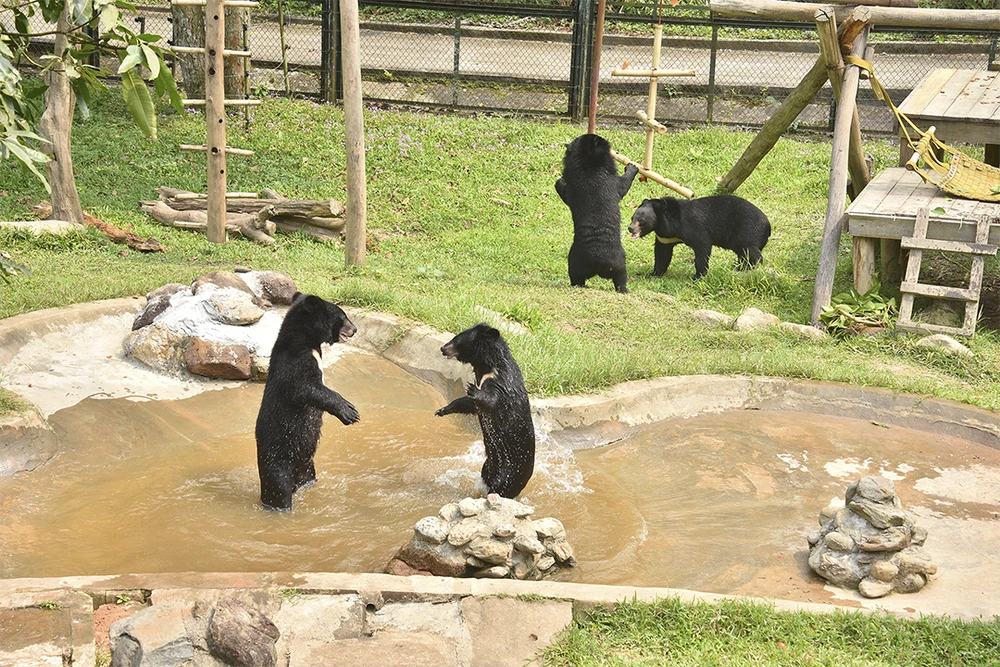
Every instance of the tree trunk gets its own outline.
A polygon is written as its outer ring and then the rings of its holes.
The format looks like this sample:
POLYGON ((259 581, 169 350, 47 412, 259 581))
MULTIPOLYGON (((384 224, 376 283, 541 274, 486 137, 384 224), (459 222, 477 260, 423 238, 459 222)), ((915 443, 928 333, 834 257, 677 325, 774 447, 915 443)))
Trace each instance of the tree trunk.
MULTIPOLYGON (((174 39, 173 44, 177 46, 205 47, 205 36, 204 9, 198 6, 182 6, 172 6, 174 39)), ((182 87, 186 98, 197 99, 205 99, 204 56, 199 54, 177 53, 176 57, 181 71, 182 87)), ((243 25, 250 22, 249 9, 229 6, 226 10, 226 25, 225 46, 227 50, 243 50, 243 25)), ((225 58, 225 83, 226 97, 230 99, 242 99, 244 95, 244 79, 246 71, 246 62, 244 58, 234 56, 225 58)))
MULTIPOLYGON (((198 47, 205 47, 205 39, 204 11, 202 7, 182 5, 172 6, 173 28, 173 45, 177 46, 198 47)), ((204 62, 204 56, 199 54, 181 53, 176 53, 175 57, 180 69, 181 84, 186 98, 195 99, 204 99, 205 95, 204 62)))
MULTIPOLYGON (((45 78, 48 87, 45 95, 46 107, 39 124, 40 133, 47 143, 43 144, 42 151, 52 158, 45 165, 46 176, 51 188, 52 218, 80 223, 84 218, 74 177, 71 152, 71 133, 75 102, 75 96, 62 64, 58 62, 46 73, 45 78)), ((53 54, 58 58, 62 57, 67 47, 67 24, 64 10, 58 20, 53 54)))

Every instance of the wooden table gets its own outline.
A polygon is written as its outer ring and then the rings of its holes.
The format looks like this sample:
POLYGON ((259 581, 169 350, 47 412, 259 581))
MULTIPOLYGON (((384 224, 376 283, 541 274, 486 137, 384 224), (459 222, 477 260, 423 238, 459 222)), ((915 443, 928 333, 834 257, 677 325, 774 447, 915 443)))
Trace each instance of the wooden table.
MULTIPOLYGON (((985 146, 985 162, 1000 167, 1000 72, 979 70, 935 69, 929 72, 898 108, 921 130, 926 131, 931 125, 936 127, 935 136, 943 142, 950 144, 967 143, 985 146)), ((903 139, 900 146, 900 166, 904 165, 913 152, 903 139)))
MULTIPOLYGON (((985 214, 991 220, 988 243, 1000 245, 1000 204, 952 197, 932 184, 925 183, 918 174, 899 167, 882 170, 847 208, 847 232, 854 237, 854 272, 855 288, 862 294, 870 288, 875 269, 874 262, 876 239, 898 240, 913 235, 917 209, 927 207, 931 211, 926 238, 973 243, 975 241, 977 220, 985 214)), ((886 276, 888 266, 894 259, 883 245, 882 268, 883 282, 890 282, 891 277, 886 276)))

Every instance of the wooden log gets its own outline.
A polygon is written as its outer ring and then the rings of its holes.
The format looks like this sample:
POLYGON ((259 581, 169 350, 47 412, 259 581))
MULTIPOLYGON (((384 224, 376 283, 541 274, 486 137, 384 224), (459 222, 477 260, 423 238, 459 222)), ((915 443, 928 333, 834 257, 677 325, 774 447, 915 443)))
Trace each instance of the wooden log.
POLYGON ((282 223, 306 225, 320 229, 339 233, 343 232, 346 222, 344 218, 329 218, 321 217, 301 218, 292 216, 278 215, 271 219, 276 223, 282 223))
MULTIPOLYGON (((153 237, 145 239, 130 231, 124 230, 84 212, 83 217, 83 223, 87 226, 93 227, 97 229, 113 242, 126 245, 131 249, 141 252, 166 252, 165 248, 153 237)), ((52 205, 47 201, 42 201, 31 208, 39 215, 39 218, 50 219, 52 214, 52 205)))
POLYGON ((875 260, 876 239, 857 236, 852 238, 852 260, 855 290, 860 294, 864 294, 871 290, 873 283, 875 260))
MULTIPOLYGON (((847 158, 849 147, 851 122, 856 106, 856 98, 860 77, 860 68, 851 65, 845 72, 837 110, 831 157, 831 172, 826 219, 813 295, 811 322, 814 326, 820 325, 819 317, 824 307, 830 305, 843 223, 845 218, 846 190, 848 173, 847 158)), ((869 30, 867 26, 855 39, 852 53, 860 56, 865 52, 869 30)))
MULTIPOLYGON (((815 18, 822 54, 827 66, 828 74, 836 99, 840 99, 844 69, 844 62, 837 33, 836 20, 827 9, 817 11, 815 18)), ((859 116, 856 105, 851 118, 848 166, 854 193, 860 193, 871 179, 862 144, 859 116)), ((851 25, 845 26, 845 38, 852 34, 851 41, 870 18, 870 10, 859 6, 846 21, 851 25)))
MULTIPOLYGON (((275 225, 270 219, 274 212, 266 209, 256 214, 243 214, 239 213, 225 214, 225 231, 232 231, 261 244, 268 245, 275 243, 273 236, 275 225)), ((163 201, 150 201, 141 203, 142 210, 162 224, 175 227, 205 231, 208 227, 209 220, 207 211, 198 210, 180 211, 173 209, 163 201)))
MULTIPOLYGON (((973 10, 890 7, 877 7, 870 7, 872 24, 887 27, 934 28, 942 32, 950 30, 995 30, 1000 23, 1000 10, 977 9, 973 10)), ((781 0, 711 0, 710 7, 713 16, 752 17, 766 19, 811 22, 817 10, 827 5, 823 4, 792 2, 781 0)), ((849 16, 856 2, 852 2, 848 5, 835 7, 837 20, 842 20, 849 16)))
POLYGON ((319 240, 326 242, 339 241, 342 237, 341 233, 326 229, 316 227, 299 222, 276 220, 277 228, 287 232, 299 232, 313 237, 319 240))
POLYGON ((719 188, 727 192, 734 192, 749 176, 760 162, 773 147, 781 136, 821 89, 827 80, 826 65, 821 56, 798 85, 785 99, 780 106, 767 120, 748 147, 727 174, 719 180, 719 188))
MULTIPOLYGON (((294 217, 303 219, 318 218, 340 218, 344 216, 345 206, 335 199, 319 200, 287 199, 267 199, 227 198, 226 203, 226 212, 255 213, 267 206, 273 206, 276 215, 294 217)), ((207 202, 206 198, 191 199, 177 197, 188 193, 184 191, 165 187, 156 188, 160 199, 176 210, 206 210, 207 202)))
POLYGON ((825 0, 831 4, 859 6, 901 7, 908 8, 917 8, 919 5, 918 0, 825 0))

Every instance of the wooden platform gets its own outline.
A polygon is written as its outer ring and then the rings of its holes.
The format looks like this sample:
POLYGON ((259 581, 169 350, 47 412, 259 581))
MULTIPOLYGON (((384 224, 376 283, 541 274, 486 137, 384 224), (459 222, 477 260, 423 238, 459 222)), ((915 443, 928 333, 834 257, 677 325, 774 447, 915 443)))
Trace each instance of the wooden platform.
MULTIPOLYGON (((985 144, 985 162, 1000 167, 1000 72, 975 70, 935 69, 928 73, 899 106, 899 111, 925 132, 931 125, 936 127, 935 136, 945 143, 985 144)), ((905 164, 912 152, 904 139, 900 146, 900 165, 905 164)))
MULTIPOLYGON (((1000 246, 1000 204, 954 198, 933 185, 924 183, 920 176, 901 167, 893 167, 880 172, 865 188, 847 209, 847 232, 855 238, 854 274, 856 290, 866 292, 875 270, 874 260, 876 239, 898 240, 913 236, 917 212, 923 206, 931 211, 926 238, 971 243, 976 242, 976 225, 981 216, 988 216, 990 224, 988 243, 1000 246)), ((883 263, 890 259, 883 256, 883 263)))

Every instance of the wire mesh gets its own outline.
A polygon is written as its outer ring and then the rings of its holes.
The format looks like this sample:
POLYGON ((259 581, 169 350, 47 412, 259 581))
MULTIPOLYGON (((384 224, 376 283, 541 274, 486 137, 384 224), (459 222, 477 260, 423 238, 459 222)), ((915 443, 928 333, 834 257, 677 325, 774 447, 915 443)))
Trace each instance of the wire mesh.
MULTIPOLYGON (((596 0, 477 0, 473 3, 426 0, 360 0, 363 96, 368 101, 423 105, 451 109, 485 109, 519 113, 578 114, 585 112, 596 15, 596 0)), ((656 118, 667 125, 714 123, 759 128, 785 99, 819 57, 818 39, 811 24, 713 18, 703 0, 682 1, 678 7, 656 0, 625 0, 608 3, 598 91, 598 115, 607 119, 630 118, 647 104, 648 80, 623 81, 610 75, 615 67, 647 68, 651 65, 653 24, 663 24, 662 68, 694 69, 697 76, 660 79, 656 118)), ((249 85, 252 95, 321 95, 336 100, 337 90, 325 91, 324 79, 339 87, 337 66, 337 0, 265 0, 252 14, 246 41, 252 54, 249 85)), ((933 68, 979 69, 988 69, 995 59, 997 32, 940 33, 932 31, 876 29, 870 35, 876 71, 897 104, 933 68)), ((857 99, 863 132, 894 133, 895 124, 892 115, 862 81, 857 99)), ((835 103, 828 83, 792 124, 798 129, 831 130, 835 103)), ((139 12, 149 31, 171 34, 169 5, 141 5, 139 12)))

